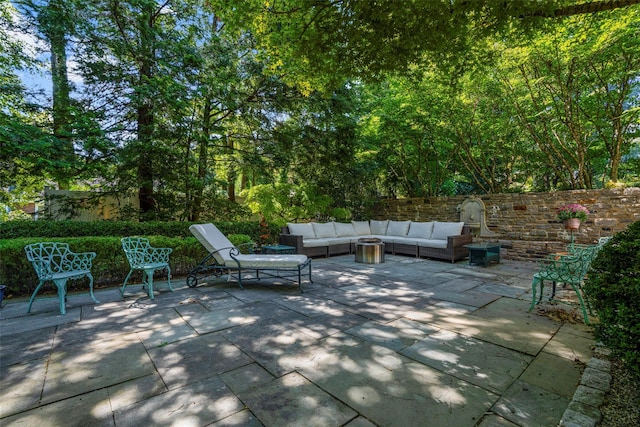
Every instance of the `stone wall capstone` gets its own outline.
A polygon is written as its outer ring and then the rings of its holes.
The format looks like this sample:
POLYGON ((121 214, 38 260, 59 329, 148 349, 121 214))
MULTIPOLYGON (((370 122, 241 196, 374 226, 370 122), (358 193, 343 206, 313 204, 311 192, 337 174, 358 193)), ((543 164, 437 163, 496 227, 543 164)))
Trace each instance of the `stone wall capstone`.
MULTIPOLYGON (((475 237, 473 241, 496 241, 501 243, 503 249, 502 253, 505 258, 520 260, 530 260, 543 257, 547 254, 563 250, 572 239, 572 235, 556 217, 556 210, 564 204, 575 203, 583 205, 589 209, 590 213, 586 222, 582 223, 579 230, 573 233, 574 243, 593 244, 601 237, 610 236, 625 229, 632 223, 640 220, 640 187, 630 188, 559 191, 546 193, 498 194, 476 195, 485 205, 486 225, 496 235, 490 238, 475 237)), ((374 208, 374 219, 410 220, 415 221, 460 221, 460 204, 469 196, 454 196, 452 197, 437 197, 394 199, 381 200, 374 208)))

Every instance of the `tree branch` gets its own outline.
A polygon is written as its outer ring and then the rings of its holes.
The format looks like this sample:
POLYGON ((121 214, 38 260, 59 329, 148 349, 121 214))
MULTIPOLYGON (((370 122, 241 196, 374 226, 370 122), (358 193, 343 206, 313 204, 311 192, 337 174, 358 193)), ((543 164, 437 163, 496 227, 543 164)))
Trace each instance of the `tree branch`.
POLYGON ((584 14, 589 14, 613 10, 619 8, 623 8, 635 5, 640 4, 640 0, 599 0, 597 1, 591 1, 584 3, 571 5, 552 10, 551 12, 541 11, 534 12, 528 16, 548 17, 565 17, 584 14))

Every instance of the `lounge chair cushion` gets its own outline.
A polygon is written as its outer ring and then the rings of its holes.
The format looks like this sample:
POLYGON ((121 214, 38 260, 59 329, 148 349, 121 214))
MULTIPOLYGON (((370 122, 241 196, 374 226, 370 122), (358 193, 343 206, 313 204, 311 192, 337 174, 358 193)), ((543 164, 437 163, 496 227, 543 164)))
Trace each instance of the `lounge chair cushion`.
POLYGON ((225 261, 225 266, 232 268, 237 268, 239 262, 242 269, 266 269, 289 268, 295 268, 307 261, 307 256, 303 255, 271 255, 261 254, 257 255, 247 254, 240 254, 235 257, 238 262, 232 259, 225 261))
POLYGON ((220 265, 224 265, 227 260, 233 260, 229 254, 230 250, 235 247, 219 229, 209 222, 206 224, 194 224, 189 227, 192 233, 208 252, 213 254, 213 256, 220 265))
MULTIPOLYGON (((231 257, 229 253, 231 249, 226 248, 234 248, 233 244, 212 224, 194 224, 189 227, 192 233, 197 239, 214 257, 219 264, 234 268, 238 268, 238 263, 231 257)), ((234 256, 240 263, 240 267, 245 268, 261 268, 265 269, 286 268, 294 268, 305 263, 308 259, 306 255, 288 255, 248 254, 239 254, 234 256)))

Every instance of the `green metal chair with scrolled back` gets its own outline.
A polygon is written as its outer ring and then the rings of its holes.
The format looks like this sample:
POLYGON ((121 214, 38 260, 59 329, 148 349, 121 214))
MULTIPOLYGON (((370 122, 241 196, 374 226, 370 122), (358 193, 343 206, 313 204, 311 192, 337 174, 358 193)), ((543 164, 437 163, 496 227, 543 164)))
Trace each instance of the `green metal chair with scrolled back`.
POLYGON ((552 254, 541 261, 539 271, 533 275, 532 286, 532 299, 529 311, 532 311, 536 304, 540 303, 542 299, 545 280, 553 282, 553 289, 550 300, 554 298, 556 283, 569 284, 576 293, 583 316, 585 324, 589 324, 587 308, 591 311, 588 301, 583 295, 582 288, 582 283, 588 272, 591 262, 601 247, 600 245, 572 245, 568 248, 570 252, 566 255, 552 254), (540 295, 536 299, 538 285, 540 289, 540 295))
POLYGON ((143 275, 143 287, 147 288, 148 294, 150 299, 154 300, 153 278, 154 272, 158 270, 167 270, 167 283, 170 291, 174 291, 171 285, 171 271, 169 263, 169 256, 172 252, 172 248, 158 248, 150 246, 149 239, 142 237, 126 237, 121 239, 122 246, 130 266, 130 270, 126 277, 123 285, 121 289, 121 295, 124 297, 125 288, 130 277, 134 271, 142 271, 143 275))
POLYGON ((93 290, 93 277, 91 273, 92 261, 97 254, 93 252, 76 253, 71 251, 67 243, 55 242, 42 242, 28 245, 24 248, 27 258, 32 264, 39 279, 39 282, 31 297, 28 305, 27 312, 30 312, 33 303, 37 293, 47 281, 51 281, 56 285, 58 293, 61 314, 66 314, 66 307, 67 293, 66 284, 69 279, 79 279, 85 277, 89 278, 89 284, 90 296, 97 305, 100 302, 94 297, 93 290))

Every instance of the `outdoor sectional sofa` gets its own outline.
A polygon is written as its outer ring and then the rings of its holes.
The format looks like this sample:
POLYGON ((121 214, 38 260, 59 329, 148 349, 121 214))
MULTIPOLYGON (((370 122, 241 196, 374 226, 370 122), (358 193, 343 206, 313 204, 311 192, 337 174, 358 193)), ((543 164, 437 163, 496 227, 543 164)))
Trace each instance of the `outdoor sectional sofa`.
POLYGON ((355 253, 355 243, 361 238, 380 238, 385 244, 385 252, 387 253, 439 259, 453 262, 463 259, 468 256, 468 249, 463 246, 472 243, 472 237, 469 227, 462 222, 422 222, 383 220, 373 220, 369 221, 353 221, 349 223, 332 222, 322 223, 289 223, 283 227, 279 239, 280 244, 295 247, 296 253, 306 255, 310 257, 329 257, 335 255, 355 253))

